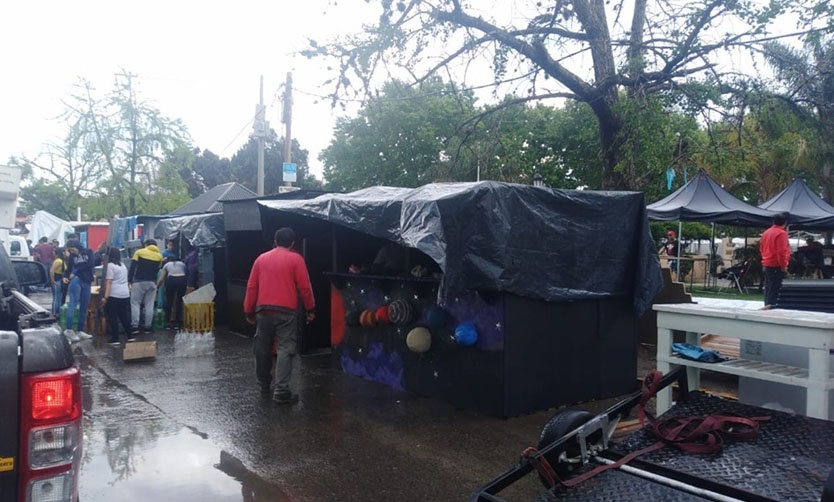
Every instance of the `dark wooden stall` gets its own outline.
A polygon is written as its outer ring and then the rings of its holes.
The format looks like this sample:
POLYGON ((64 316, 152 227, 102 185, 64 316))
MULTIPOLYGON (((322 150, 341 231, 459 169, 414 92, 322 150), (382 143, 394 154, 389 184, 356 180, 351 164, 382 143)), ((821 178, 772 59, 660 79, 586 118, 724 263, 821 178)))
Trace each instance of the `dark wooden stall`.
MULTIPOLYGON (((303 245, 317 301, 317 320, 302 335, 309 346, 330 346, 334 363, 344 372, 493 416, 506 417, 578 401, 614 396, 632 391, 636 381, 636 322, 660 288, 660 273, 641 194, 562 191, 491 182, 428 185, 419 189, 372 188, 350 194, 330 194, 306 201, 251 201, 224 205, 229 246, 229 301, 242 303, 248 269, 257 254, 265 250, 264 239, 281 226, 293 226, 303 245), (408 344, 421 336, 425 345, 408 344)), ((231 325, 249 329, 242 317, 231 325)))

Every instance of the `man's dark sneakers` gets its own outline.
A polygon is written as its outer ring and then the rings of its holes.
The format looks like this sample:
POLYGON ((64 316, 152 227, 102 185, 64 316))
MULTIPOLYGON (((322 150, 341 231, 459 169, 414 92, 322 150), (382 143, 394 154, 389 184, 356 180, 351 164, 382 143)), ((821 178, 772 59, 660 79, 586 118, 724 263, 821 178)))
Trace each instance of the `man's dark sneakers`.
POLYGON ((259 388, 261 396, 264 397, 269 397, 271 391, 270 388, 269 384, 259 384, 259 388))
POLYGON ((273 397, 273 401, 277 404, 296 404, 299 400, 299 395, 290 393, 283 394, 277 394, 273 397))

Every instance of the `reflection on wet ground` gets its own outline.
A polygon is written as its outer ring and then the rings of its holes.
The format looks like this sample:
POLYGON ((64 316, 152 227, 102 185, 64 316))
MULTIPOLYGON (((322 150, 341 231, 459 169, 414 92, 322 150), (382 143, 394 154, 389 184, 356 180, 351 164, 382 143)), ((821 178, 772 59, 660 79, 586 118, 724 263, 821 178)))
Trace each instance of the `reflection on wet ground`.
MULTIPOLYGON (((508 469, 526 447, 537 443, 542 428, 554 411, 543 411, 504 420, 454 408, 448 404, 349 375, 338 370, 329 354, 300 357, 293 367, 292 387, 302 398, 295 406, 280 406, 262 398, 255 383, 251 339, 224 331, 219 331, 195 344, 166 332, 152 335, 158 346, 157 357, 150 361, 122 362, 118 348, 105 345, 103 338, 76 343, 76 353, 84 366, 86 449, 81 481, 82 500, 149 500, 170 501, 319 502, 411 500, 452 501, 467 500, 476 488, 508 469)), ((534 475, 505 494, 509 500, 533 500, 543 489, 534 475)), ((601 411, 612 404, 611 399, 582 404, 591 411, 601 411)))
POLYGON ((199 432, 177 423, 153 405, 89 364, 84 364, 84 453, 82 462, 80 484, 80 499, 86 501, 118 501, 122 502, 155 500, 198 501, 280 501, 289 499, 277 489, 246 470, 242 463, 226 452, 220 450, 199 432))

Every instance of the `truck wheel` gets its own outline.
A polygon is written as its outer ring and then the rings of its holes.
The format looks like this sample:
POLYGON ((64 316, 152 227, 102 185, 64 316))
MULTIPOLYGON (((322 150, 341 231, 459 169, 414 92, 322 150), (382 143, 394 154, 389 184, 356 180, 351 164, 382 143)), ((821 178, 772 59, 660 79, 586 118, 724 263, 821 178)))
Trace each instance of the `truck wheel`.
MULTIPOLYGON (((558 412, 553 415, 543 428, 540 438, 539 445, 540 450, 561 438, 565 435, 593 419, 594 415, 586 410, 576 409, 566 409, 558 412)), ((578 440, 574 438, 565 443, 558 448, 548 453, 546 457, 556 473, 562 479, 568 479, 574 471, 581 467, 581 462, 567 463, 558 461, 561 454, 565 453, 568 458, 579 458, 581 454, 581 447, 578 440)), ((587 438, 589 442, 593 443, 598 432, 587 438)), ((546 481, 542 480, 546 487, 546 481)))

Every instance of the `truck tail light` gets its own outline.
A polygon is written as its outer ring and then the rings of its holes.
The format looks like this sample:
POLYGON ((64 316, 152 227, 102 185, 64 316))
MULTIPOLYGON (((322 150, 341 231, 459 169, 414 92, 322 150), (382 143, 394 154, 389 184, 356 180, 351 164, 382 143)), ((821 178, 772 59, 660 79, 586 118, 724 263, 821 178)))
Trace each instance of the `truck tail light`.
POLYGON ((23 502, 72 502, 78 499, 78 482, 82 444, 81 424, 82 414, 80 371, 75 367, 58 371, 24 375, 21 397, 21 460, 19 493, 23 502))

